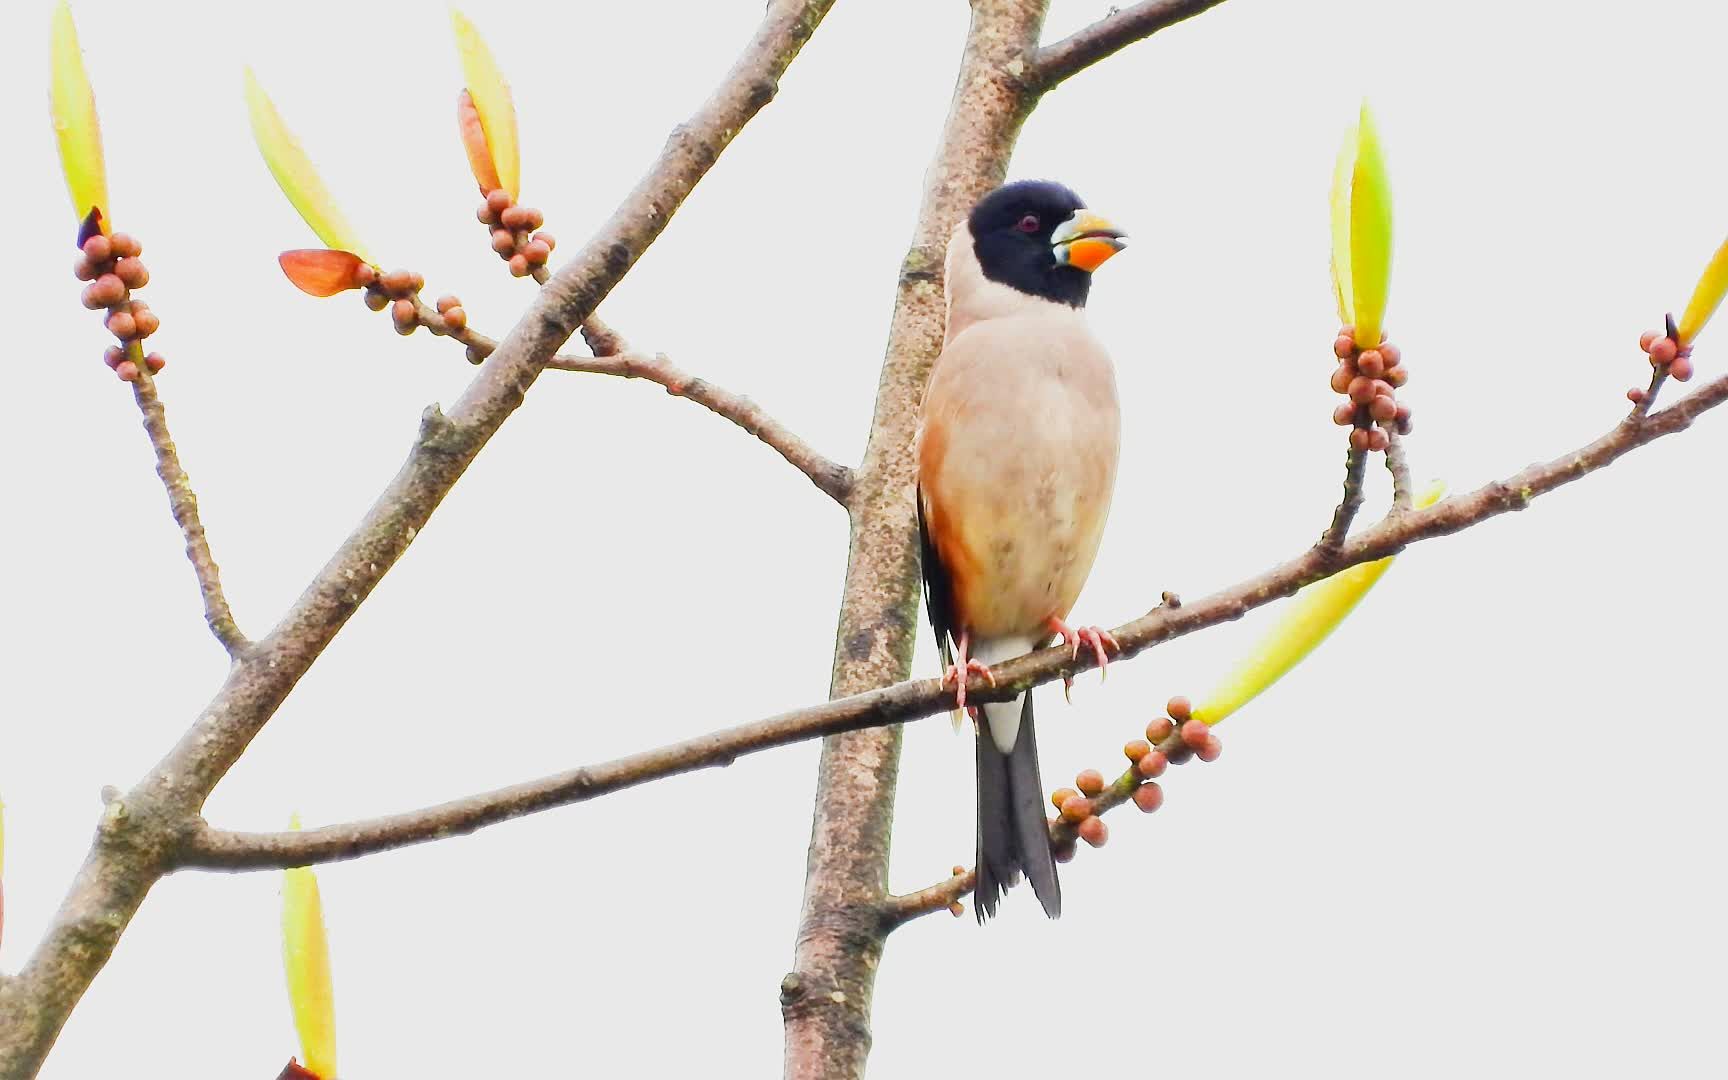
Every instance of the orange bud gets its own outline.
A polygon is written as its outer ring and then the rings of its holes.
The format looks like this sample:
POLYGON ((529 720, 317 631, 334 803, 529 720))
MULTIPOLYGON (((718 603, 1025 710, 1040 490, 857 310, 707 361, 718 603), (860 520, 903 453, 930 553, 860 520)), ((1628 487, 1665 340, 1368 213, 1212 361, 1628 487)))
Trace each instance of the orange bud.
POLYGON ((1203 720, 1190 720, 1183 724, 1181 731, 1182 740, 1190 749, 1199 750, 1205 745, 1210 733, 1208 725, 1203 720))
POLYGON ((359 257, 349 252, 332 249, 296 249, 283 252, 278 256, 279 265, 290 281, 303 292, 316 297, 328 297, 360 286, 360 269, 366 265, 359 257))
POLYGON ((1068 799, 1080 795, 1077 791, 1071 788, 1060 788, 1051 794, 1051 802, 1054 807, 1059 810, 1068 799))
POLYGON ((1156 778, 1164 773, 1168 766, 1168 759, 1163 751, 1153 750, 1136 761, 1136 772, 1142 777, 1148 779, 1156 778))
POLYGON ((1104 778, 1098 770, 1092 769, 1082 770, 1076 777, 1075 785, 1082 793, 1088 796, 1098 795, 1104 789, 1104 778))
POLYGON ((1164 795, 1161 786, 1156 783, 1149 782, 1135 789, 1133 801, 1142 812, 1151 813, 1160 808, 1164 800, 1164 795))
POLYGON ((1077 822, 1091 817, 1093 810, 1091 802, 1082 795, 1075 794, 1065 799, 1060 809, 1062 820, 1070 822, 1077 822))

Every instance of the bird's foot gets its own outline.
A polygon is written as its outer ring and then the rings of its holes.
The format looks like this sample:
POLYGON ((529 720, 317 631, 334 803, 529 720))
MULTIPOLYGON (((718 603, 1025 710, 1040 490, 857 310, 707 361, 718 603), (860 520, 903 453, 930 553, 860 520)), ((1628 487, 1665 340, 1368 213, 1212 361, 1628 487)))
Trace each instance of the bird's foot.
MULTIPOLYGON (((1077 659, 1083 646, 1091 649, 1096 658, 1102 681, 1106 677, 1110 653, 1122 651, 1119 642, 1109 631, 1092 625, 1075 629, 1056 616, 1050 616, 1045 625, 1053 633, 1059 635, 1071 651, 1071 659, 1077 659)), ((1071 702, 1072 676, 1064 675, 1064 697, 1071 702)))
POLYGON ((981 677, 993 688, 997 685, 996 678, 987 664, 975 658, 965 658, 963 662, 950 664, 942 679, 945 688, 952 684, 955 691, 956 709, 966 709, 966 685, 969 676, 975 674, 981 677))

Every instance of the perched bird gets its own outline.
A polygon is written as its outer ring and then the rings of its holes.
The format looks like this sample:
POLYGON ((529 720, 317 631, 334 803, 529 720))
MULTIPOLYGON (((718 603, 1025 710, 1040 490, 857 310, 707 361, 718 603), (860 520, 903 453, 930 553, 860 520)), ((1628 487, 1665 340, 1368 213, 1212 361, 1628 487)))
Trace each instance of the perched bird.
MULTIPOLYGON (((954 232, 946 249, 946 338, 924 393, 918 440, 918 501, 928 610, 959 708, 966 708, 966 679, 974 672, 993 682, 989 666, 1061 638, 1077 653, 1084 643, 1104 666, 1116 641, 1097 627, 1071 628, 1065 621, 1092 567, 1109 509, 1119 453, 1119 409, 1112 363, 1086 323, 1084 310, 1093 271, 1125 246, 1122 233, 1057 182, 1025 181, 1004 185, 983 198, 954 232)), ((975 705, 977 785, 976 914, 981 923, 996 912, 1002 893, 1025 873, 1048 916, 1060 914, 1060 891, 1045 814, 1029 691, 1013 701, 975 705)))

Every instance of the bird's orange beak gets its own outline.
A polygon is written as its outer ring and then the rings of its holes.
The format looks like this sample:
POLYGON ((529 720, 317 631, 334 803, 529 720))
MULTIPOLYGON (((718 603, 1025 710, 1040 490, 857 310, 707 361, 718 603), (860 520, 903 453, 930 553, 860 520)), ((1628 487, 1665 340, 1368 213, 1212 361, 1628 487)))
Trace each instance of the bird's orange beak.
POLYGON ((1052 248, 1057 262, 1089 272, 1093 271, 1126 246, 1125 235, 1105 218, 1085 208, 1077 211, 1057 228, 1052 237, 1052 248))

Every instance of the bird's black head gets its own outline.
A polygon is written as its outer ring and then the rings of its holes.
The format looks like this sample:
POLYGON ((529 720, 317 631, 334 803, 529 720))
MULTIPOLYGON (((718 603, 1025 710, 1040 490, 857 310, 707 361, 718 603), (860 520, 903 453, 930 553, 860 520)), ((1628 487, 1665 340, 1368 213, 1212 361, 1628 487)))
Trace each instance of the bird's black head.
POLYGON ((1068 187, 1051 181, 1019 181, 998 188, 981 199, 968 218, 968 225, 974 240, 974 252, 986 278, 1027 294, 1075 307, 1085 306, 1093 271, 1124 246, 1123 234, 1103 218, 1086 210, 1080 198, 1068 187))

